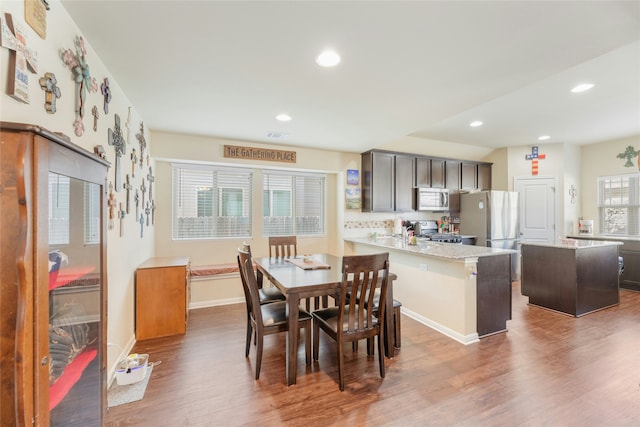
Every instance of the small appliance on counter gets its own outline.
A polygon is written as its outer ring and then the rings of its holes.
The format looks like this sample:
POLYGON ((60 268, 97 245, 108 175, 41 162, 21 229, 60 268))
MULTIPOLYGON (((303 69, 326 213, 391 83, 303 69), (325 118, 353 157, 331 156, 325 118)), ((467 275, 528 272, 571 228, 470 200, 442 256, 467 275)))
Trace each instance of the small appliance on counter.
POLYGON ((587 220, 581 219, 579 220, 579 224, 578 231, 579 235, 585 235, 589 236, 593 235, 593 229, 594 221, 592 220, 587 220))
POLYGON ((418 237, 427 238, 433 241, 443 242, 448 243, 462 243, 462 237, 459 235, 451 233, 438 233, 438 225, 437 221, 433 220, 421 220, 416 222, 414 227, 415 235, 418 237))

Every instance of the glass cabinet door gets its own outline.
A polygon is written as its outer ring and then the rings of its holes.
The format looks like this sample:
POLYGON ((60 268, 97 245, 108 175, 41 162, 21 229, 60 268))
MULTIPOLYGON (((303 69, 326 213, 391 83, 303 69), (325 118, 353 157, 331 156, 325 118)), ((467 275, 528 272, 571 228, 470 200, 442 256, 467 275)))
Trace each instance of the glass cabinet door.
POLYGON ((102 374, 100 365, 102 346, 101 303, 102 299, 101 266, 101 226, 104 197, 100 185, 60 174, 49 172, 48 194, 49 250, 48 254, 49 288, 49 397, 50 422, 52 426, 80 426, 99 425, 101 421, 101 404, 102 374))

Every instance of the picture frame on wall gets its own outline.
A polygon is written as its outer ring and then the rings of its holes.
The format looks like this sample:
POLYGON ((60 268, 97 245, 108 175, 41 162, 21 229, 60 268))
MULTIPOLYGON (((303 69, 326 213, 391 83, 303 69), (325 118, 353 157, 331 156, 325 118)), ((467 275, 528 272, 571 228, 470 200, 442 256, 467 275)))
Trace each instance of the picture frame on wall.
POLYGON ((347 184, 350 185, 358 185, 359 183, 359 172, 358 170, 348 169, 347 172, 347 184))
POLYGON ((346 209, 360 209, 361 205, 360 188, 350 188, 345 190, 345 197, 346 195, 345 203, 346 209))

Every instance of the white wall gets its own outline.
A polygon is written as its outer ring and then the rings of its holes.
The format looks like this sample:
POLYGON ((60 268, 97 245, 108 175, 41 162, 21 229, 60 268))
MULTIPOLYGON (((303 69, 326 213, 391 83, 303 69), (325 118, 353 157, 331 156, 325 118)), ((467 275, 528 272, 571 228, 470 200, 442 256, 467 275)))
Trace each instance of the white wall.
MULTIPOLYGON (((9 51, 4 48, 0 49, 0 120, 39 125, 49 130, 66 134, 76 144, 92 152, 95 145, 103 145, 107 153, 108 160, 114 164, 114 148, 108 145, 108 128, 114 128, 114 114, 118 114, 124 127, 131 104, 114 78, 100 59, 99 54, 92 49, 90 40, 85 40, 86 56, 92 75, 100 85, 108 77, 113 95, 108 114, 103 112, 103 97, 97 92, 87 93, 84 123, 86 132, 78 138, 74 132, 76 87, 71 74, 59 56, 59 51, 71 48, 75 51, 74 39, 78 35, 82 35, 59 1, 55 0, 49 1, 50 9, 47 13, 47 37, 43 41, 24 20, 24 1, 3 0, 0 6, 2 13, 1 19, 5 20, 5 13, 11 13, 14 22, 23 26, 27 39, 27 46, 38 53, 38 73, 29 75, 29 93, 31 101, 28 105, 7 95, 7 83, 9 79, 9 51), (62 95, 57 101, 57 113, 49 114, 44 110, 45 93, 39 86, 39 79, 47 72, 55 73, 62 95), (98 132, 94 132, 91 110, 95 104, 99 109, 98 132)), ((140 238, 140 227, 131 214, 125 218, 125 237, 119 237, 119 221, 115 220, 115 228, 107 234, 108 294, 108 341, 117 345, 108 348, 108 368, 111 373, 122 351, 133 343, 134 329, 134 271, 137 266, 154 254, 154 227, 145 227, 144 238, 140 238)), ((131 147, 139 148, 135 135, 138 131, 141 119, 132 107, 134 128, 129 136, 125 134, 128 144, 122 163, 126 170, 122 176, 124 183, 124 174, 132 168, 128 160, 131 147)), ((138 167, 134 184, 141 185, 142 171, 138 167)), ((125 191, 117 193, 117 201, 125 204, 125 191)), ((114 182, 115 168, 111 167, 108 173, 108 180, 114 182)), ((148 133, 146 139, 149 148, 151 142, 148 133)))

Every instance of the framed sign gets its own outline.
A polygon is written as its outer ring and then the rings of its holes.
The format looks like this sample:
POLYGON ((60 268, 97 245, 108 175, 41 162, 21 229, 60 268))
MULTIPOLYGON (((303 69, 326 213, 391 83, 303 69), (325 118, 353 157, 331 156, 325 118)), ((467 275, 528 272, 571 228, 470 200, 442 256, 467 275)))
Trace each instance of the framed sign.
POLYGON ((357 170, 348 169, 347 172, 347 184, 350 185, 358 185, 359 183, 359 171, 357 170))

